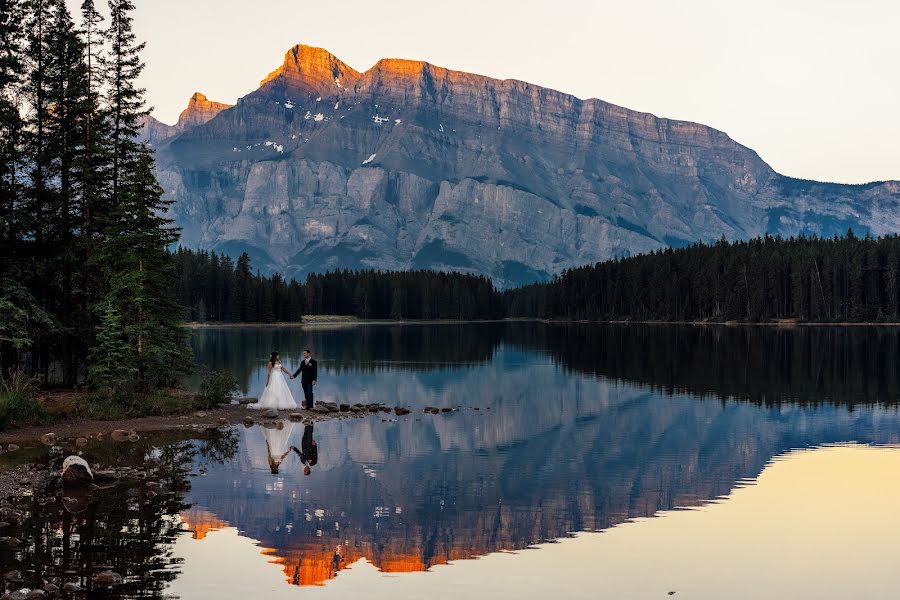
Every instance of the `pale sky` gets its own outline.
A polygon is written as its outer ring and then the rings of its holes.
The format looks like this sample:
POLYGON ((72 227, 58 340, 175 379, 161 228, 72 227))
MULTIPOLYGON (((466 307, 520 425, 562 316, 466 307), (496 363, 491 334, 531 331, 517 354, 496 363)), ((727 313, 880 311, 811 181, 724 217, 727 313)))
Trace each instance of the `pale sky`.
MULTIPOLYGON (((136 32, 147 44, 144 83, 156 117, 172 124, 194 91, 203 91, 210 99, 232 103, 256 88, 263 77, 279 65, 286 50, 298 42, 323 47, 362 72, 383 57, 421 59, 442 66, 502 78, 520 79, 586 98, 593 97, 665 117, 701 122, 726 131, 731 137, 752 148, 783 175, 842 182, 900 179, 900 120, 896 111, 900 102, 900 3, 895 0, 627 0, 456 0, 452 3, 417 0, 342 0, 336 3, 295 0, 136 0, 136 32)), ((68 0, 75 9, 81 0, 68 0)))

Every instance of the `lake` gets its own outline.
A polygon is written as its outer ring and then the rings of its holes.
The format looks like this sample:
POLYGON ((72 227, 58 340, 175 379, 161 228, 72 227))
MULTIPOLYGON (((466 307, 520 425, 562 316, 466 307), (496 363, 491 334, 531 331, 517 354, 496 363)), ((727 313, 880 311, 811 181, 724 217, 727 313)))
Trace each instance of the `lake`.
MULTIPOLYGON (((102 597, 263 598, 669 598, 712 599, 893 597, 900 582, 894 559, 900 532, 900 415, 900 329, 871 327, 793 328, 513 323, 444 325, 362 325, 314 328, 202 329, 191 332, 197 363, 237 374, 245 395, 261 395, 268 353, 277 349, 288 368, 298 364, 303 347, 311 347, 320 363, 316 399, 352 404, 380 402, 413 410, 404 416, 383 413, 306 425, 294 422, 144 436, 135 444, 92 443, 82 451, 90 463, 139 468, 140 473, 111 489, 76 498, 36 494, 5 508, 22 512, 14 534, 25 542, 18 550, 0 549, 0 572, 20 571, 2 584, 8 592, 39 580, 89 584, 91 574, 108 567, 126 576, 124 583, 102 597), (267 448, 289 451, 274 475, 267 448), (422 412, 427 405, 454 411, 435 415, 422 412)), ((68 450, 39 448, 1 455, 0 466, 27 459, 36 469, 56 468, 68 450)))

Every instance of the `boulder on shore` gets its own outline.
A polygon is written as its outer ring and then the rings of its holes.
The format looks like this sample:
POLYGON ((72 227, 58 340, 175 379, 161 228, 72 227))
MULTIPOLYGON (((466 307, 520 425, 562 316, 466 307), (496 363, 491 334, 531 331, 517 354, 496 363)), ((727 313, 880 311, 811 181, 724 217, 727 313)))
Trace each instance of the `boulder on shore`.
POLYGON ((94 476, 87 462, 82 458, 77 456, 71 455, 64 460, 61 473, 64 484, 71 485, 87 485, 94 482, 94 476))
POLYGON ((122 583, 123 577, 114 571, 104 571, 94 576, 93 581, 94 584, 99 587, 111 587, 122 583))

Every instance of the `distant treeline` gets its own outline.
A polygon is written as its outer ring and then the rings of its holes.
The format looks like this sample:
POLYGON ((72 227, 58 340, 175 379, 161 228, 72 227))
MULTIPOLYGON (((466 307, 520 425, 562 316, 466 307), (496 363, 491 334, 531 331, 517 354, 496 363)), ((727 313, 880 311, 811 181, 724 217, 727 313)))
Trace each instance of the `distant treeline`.
POLYGON ((309 275, 304 285, 293 279, 287 281, 278 274, 264 276, 252 273, 249 256, 244 252, 235 263, 229 257, 212 252, 178 249, 174 253, 177 274, 176 295, 180 304, 186 308, 188 320, 204 322, 299 322, 303 314, 324 314, 354 316, 366 319, 479 319, 502 318, 505 313, 502 296, 486 277, 428 271, 393 272, 389 271, 353 271, 345 270, 309 275))
POLYGON ((177 250, 178 300, 189 309, 192 321, 250 322, 299 321, 302 314, 348 315, 371 319, 462 319, 541 318, 599 320, 693 321, 740 321, 759 322, 786 319, 821 322, 900 321, 900 236, 858 238, 849 230, 846 236, 827 239, 803 236, 787 239, 768 236, 747 241, 700 243, 678 250, 669 249, 568 270, 550 282, 500 292, 483 276, 427 271, 339 271, 309 275, 304 284, 275 275, 268 277, 253 274, 246 253, 235 263, 222 254, 177 250))
POLYGON ((235 263, 227 255, 180 248, 174 252, 176 271, 176 296, 178 301, 187 311, 186 318, 191 321, 244 323, 297 322, 302 318, 304 301, 302 284, 294 280, 286 281, 277 273, 267 278, 251 271, 250 258, 246 253, 242 254, 235 263))
POLYGON ((803 236, 787 239, 772 236, 731 243, 723 240, 711 245, 700 243, 678 250, 669 249, 569 270, 549 283, 531 285, 505 293, 506 316, 599 320, 728 321, 770 321, 784 319, 819 322, 897 321, 900 310, 900 237, 894 235, 881 238, 859 238, 849 231, 846 236, 827 239, 803 236))
POLYGON ((314 314, 354 315, 363 318, 392 319, 487 319, 502 318, 505 313, 502 296, 487 277, 466 274, 437 272, 424 270, 400 272, 386 271, 343 271, 309 275, 305 285, 307 313, 314 314))

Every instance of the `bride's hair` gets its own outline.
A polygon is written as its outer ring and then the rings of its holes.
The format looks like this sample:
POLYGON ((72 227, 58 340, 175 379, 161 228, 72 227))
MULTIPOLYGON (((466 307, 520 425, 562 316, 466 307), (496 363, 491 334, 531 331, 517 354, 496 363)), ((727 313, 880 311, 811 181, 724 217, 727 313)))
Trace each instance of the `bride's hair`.
POLYGON ((271 354, 270 359, 270 363, 273 365, 277 362, 279 354, 275 351, 274 350, 271 354))

